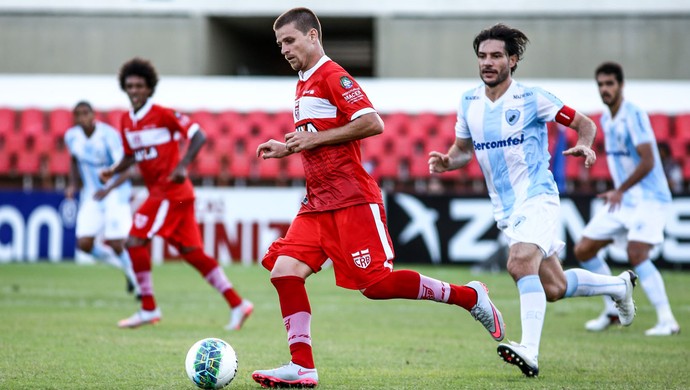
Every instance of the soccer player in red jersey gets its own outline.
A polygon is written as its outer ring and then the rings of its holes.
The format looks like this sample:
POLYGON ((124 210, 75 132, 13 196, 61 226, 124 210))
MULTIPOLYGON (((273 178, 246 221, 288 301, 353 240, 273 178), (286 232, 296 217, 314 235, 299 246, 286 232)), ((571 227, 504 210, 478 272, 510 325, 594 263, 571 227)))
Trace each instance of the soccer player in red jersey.
POLYGON ((122 320, 117 325, 122 328, 132 328, 147 324, 154 324, 160 320, 161 314, 154 298, 149 243, 154 234, 160 236, 176 247, 183 258, 201 273, 204 279, 221 293, 231 308, 231 317, 226 329, 235 330, 240 328, 253 309, 252 303, 238 295, 217 261, 204 253, 201 237, 195 217, 194 202, 195 196, 192 184, 187 175, 187 167, 193 160, 205 142, 206 136, 198 124, 191 122, 189 117, 153 103, 151 99, 158 81, 157 71, 149 61, 135 58, 122 65, 119 74, 120 87, 126 92, 131 103, 131 110, 123 115, 119 125, 125 151, 123 159, 100 173, 101 180, 105 180, 137 163, 149 195, 134 215, 133 222, 126 244, 141 291, 142 303, 141 309, 130 317, 122 320), (186 151, 181 159, 178 141, 184 137, 190 141, 186 151))
POLYGON ((461 286, 430 278, 411 270, 393 270, 394 251, 388 232, 380 189, 361 164, 360 139, 382 133, 384 125, 362 88, 344 69, 325 55, 321 41, 321 28, 317 16, 307 8, 296 8, 283 13, 274 23, 275 35, 282 54, 299 76, 294 105, 295 132, 287 134, 284 142, 271 139, 257 147, 257 158, 283 158, 298 153, 305 170, 307 193, 301 208, 285 236, 272 244, 262 260, 277 291, 291 355, 291 363, 275 369, 254 371, 252 378, 264 387, 317 386, 318 378, 312 353, 310 328, 311 310, 305 287, 305 278, 319 271, 328 257, 333 261, 336 283, 340 287, 358 290, 369 299, 426 299, 461 306, 484 325, 494 339, 500 341, 504 336, 504 326, 501 315, 491 302, 485 286, 477 280, 461 286))

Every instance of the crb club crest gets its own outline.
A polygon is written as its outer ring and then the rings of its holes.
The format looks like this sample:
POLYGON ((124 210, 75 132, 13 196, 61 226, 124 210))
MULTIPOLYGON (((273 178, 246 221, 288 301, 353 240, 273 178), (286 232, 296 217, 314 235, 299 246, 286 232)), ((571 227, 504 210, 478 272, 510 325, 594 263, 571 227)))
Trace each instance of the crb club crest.
POLYGON ((355 265, 360 268, 365 269, 368 267, 371 262, 371 259, 368 248, 354 253, 352 253, 353 260, 355 265))
POLYGON ((512 126, 513 125, 519 120, 520 116, 520 111, 519 111, 515 109, 510 109, 505 112, 505 118, 508 124, 512 126))
POLYGON ((148 221, 148 216, 142 214, 136 213, 134 216, 134 226, 139 229, 141 229, 145 227, 148 221))

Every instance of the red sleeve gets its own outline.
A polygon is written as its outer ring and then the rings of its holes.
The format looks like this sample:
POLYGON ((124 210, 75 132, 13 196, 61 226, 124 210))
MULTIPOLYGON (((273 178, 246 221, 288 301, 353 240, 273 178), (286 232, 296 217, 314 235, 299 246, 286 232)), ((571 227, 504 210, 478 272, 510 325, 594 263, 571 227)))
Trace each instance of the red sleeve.
POLYGON ((169 128, 173 136, 178 131, 184 138, 188 138, 188 130, 192 127, 193 123, 188 115, 175 111, 171 110, 167 110, 166 114, 167 121, 169 124, 168 128, 169 128))
POLYGON ((346 72, 335 72, 326 79, 327 85, 335 104, 341 112, 345 114, 350 121, 353 114, 365 108, 373 108, 372 104, 365 93, 357 82, 346 72))
POLYGON ((565 126, 569 126, 573 121, 575 117, 576 111, 568 106, 564 105, 558 112, 555 117, 555 121, 565 126))

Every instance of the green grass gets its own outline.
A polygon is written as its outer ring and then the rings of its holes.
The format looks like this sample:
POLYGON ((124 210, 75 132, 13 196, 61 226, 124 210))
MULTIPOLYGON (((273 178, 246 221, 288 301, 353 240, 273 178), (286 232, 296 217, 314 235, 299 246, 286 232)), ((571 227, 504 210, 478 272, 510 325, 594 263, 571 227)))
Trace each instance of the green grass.
MULTIPOLYGON (((313 313, 312 332, 321 389, 420 389, 580 389, 673 389, 690 388, 689 356, 690 304, 690 272, 663 272, 675 314, 686 332, 674 337, 650 338, 642 335, 657 319, 641 288, 635 292, 639 313, 633 325, 599 334, 586 333, 583 323, 600 313, 601 298, 576 298, 548 305, 540 355, 540 378, 524 378, 517 368, 503 363, 496 354, 496 343, 468 313, 455 307, 429 302, 405 301, 369 301, 356 292, 336 288, 330 269, 307 280, 313 313)), ((117 329, 116 321, 133 313, 139 306, 124 291, 124 277, 116 270, 108 267, 42 263, 0 265, 0 389, 194 389, 184 371, 184 358, 189 347, 203 337, 220 337, 231 343, 239 356, 239 371, 230 388, 253 389, 260 387, 249 378, 253 370, 273 367, 290 361, 276 294, 264 268, 236 266, 225 269, 240 292, 255 303, 255 311, 241 332, 231 333, 223 330, 229 313, 221 297, 186 264, 167 264, 154 269, 156 296, 164 316, 160 324, 133 330, 117 329)), ((462 284, 477 278, 490 286, 492 299, 505 315, 508 339, 520 340, 519 308, 517 291, 508 274, 471 275, 466 267, 412 267, 430 276, 462 284)))

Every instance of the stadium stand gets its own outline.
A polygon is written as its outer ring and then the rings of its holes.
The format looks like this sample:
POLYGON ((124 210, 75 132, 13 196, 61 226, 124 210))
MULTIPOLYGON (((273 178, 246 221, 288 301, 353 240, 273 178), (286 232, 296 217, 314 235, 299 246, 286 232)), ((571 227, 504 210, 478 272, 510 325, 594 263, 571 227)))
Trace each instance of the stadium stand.
MULTIPOLYGON (((190 168, 190 175, 196 180, 217 185, 228 184, 274 184, 301 183, 304 175, 300 158, 260 161, 255 156, 257 145, 271 138, 280 140, 293 128, 292 113, 285 111, 274 113, 259 111, 240 112, 234 111, 211 112, 204 109, 189 113, 192 120, 198 122, 208 135, 209 143, 190 168)), ((362 160, 374 178, 381 182, 395 183, 395 189, 414 182, 416 189, 431 178, 426 164, 430 150, 446 152, 454 141, 455 113, 439 114, 427 112, 412 114, 397 112, 382 115, 386 124, 383 135, 367 139, 362 142, 362 160)), ((69 172, 70 157, 64 146, 63 134, 72 124, 71 111, 63 108, 45 111, 33 108, 22 110, 0 108, 0 176, 4 179, 15 177, 41 177, 45 175, 64 178, 69 172)), ((690 114, 669 115, 656 113, 649 116, 659 140, 671 140, 673 154, 683 166, 685 179, 690 181, 690 114)), ((609 182, 610 178, 605 158, 600 158, 590 171, 584 170, 576 159, 566 159, 566 179, 571 182, 592 181, 609 182)), ((459 174, 440 176, 445 181, 483 181, 483 174, 474 159, 468 166, 460 170, 459 174)), ((116 127, 125 111, 117 109, 98 113, 98 118, 116 127)), ((603 133, 598 131, 594 147, 599 156, 603 157, 603 133)), ((577 138, 577 132, 565 129, 568 146, 573 146, 577 138)), ((551 146, 558 130, 550 124, 549 133, 551 146)), ((598 127, 601 115, 596 113, 591 115, 598 127)))

